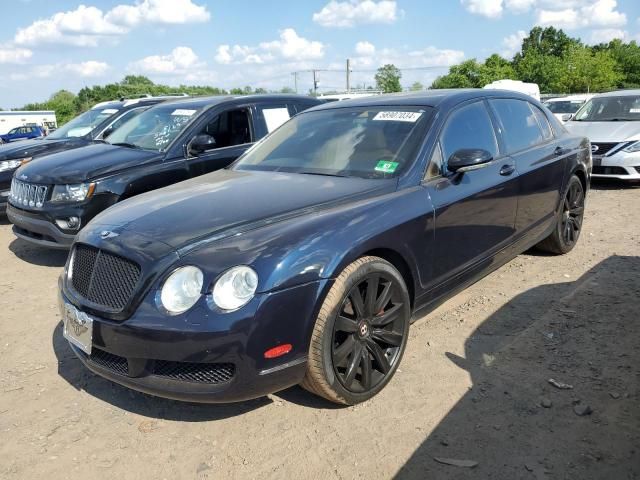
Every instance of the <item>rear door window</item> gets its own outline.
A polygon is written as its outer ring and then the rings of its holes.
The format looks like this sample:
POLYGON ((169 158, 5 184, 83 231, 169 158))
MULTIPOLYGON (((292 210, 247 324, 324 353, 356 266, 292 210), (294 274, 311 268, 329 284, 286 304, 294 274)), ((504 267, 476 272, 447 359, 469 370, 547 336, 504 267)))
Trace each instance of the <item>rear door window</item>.
POLYGON ((219 113, 206 124, 199 134, 206 134, 212 136, 215 140, 215 148, 221 148, 249 143, 253 142, 252 137, 250 116, 247 108, 240 108, 226 111, 219 113))
POLYGON ((441 135, 440 142, 444 162, 445 164, 452 154, 461 149, 482 149, 488 151, 495 158, 497 155, 497 143, 492 122, 483 101, 478 101, 471 104, 466 105, 453 112, 448 119, 441 135))
POLYGON ((523 150, 534 146, 543 142, 543 134, 535 114, 527 101, 514 99, 491 99, 489 101, 496 114, 500 123, 504 141, 508 154, 523 150))

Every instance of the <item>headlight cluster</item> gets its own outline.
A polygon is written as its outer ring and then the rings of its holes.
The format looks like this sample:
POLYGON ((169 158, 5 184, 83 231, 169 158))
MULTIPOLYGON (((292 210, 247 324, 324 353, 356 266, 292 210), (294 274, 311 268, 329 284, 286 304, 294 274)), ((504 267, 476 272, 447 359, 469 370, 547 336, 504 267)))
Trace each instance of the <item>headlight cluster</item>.
POLYGON ((16 169, 21 166, 21 165, 30 161, 32 157, 26 157, 24 158, 12 159, 0 161, 0 172, 12 170, 16 169))
POLYGON ((79 202, 91 197, 94 192, 96 184, 94 183, 83 183, 81 184, 55 185, 52 193, 51 202, 79 202))
POLYGON ((623 151, 630 153, 640 152, 640 140, 638 140, 623 149, 623 151))
MULTIPOLYGON (((204 276, 201 270, 194 266, 185 266, 177 269, 166 279, 157 297, 160 305, 169 313, 175 315, 186 312, 198 301, 202 294, 204 276)), ((243 306, 253 298, 258 285, 258 277, 255 271, 247 266, 236 266, 223 273, 216 282, 211 293, 211 298, 214 304, 222 310, 229 311, 235 310, 243 306)))

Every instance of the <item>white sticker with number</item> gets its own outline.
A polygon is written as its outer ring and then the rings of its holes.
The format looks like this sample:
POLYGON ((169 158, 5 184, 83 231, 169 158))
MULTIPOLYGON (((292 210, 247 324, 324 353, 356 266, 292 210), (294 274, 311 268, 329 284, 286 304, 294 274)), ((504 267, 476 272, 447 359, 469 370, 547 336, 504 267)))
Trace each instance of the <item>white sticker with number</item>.
POLYGON ((108 109, 104 109, 100 112, 103 114, 113 114, 118 112, 118 109, 115 109, 112 108, 108 109))
POLYGON ((180 116, 192 116, 196 111, 197 110, 185 109, 177 109, 173 111, 171 115, 180 116))
POLYGON ((372 120, 379 121, 397 121, 414 123, 421 117, 422 113, 418 112, 387 111, 378 112, 372 120))

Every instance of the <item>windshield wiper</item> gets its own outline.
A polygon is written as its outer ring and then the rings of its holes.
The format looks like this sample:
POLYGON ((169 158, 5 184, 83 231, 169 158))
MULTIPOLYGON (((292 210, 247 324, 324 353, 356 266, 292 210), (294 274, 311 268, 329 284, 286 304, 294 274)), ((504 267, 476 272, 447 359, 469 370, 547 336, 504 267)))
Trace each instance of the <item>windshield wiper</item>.
POLYGON ((304 171, 300 171, 295 173, 311 175, 327 176, 344 178, 348 178, 348 175, 346 175, 335 173, 325 173, 315 172, 304 171))
POLYGON ((111 145, 124 147, 136 149, 140 149, 143 148, 139 146, 131 143, 125 142, 118 142, 114 143, 111 143, 111 145))

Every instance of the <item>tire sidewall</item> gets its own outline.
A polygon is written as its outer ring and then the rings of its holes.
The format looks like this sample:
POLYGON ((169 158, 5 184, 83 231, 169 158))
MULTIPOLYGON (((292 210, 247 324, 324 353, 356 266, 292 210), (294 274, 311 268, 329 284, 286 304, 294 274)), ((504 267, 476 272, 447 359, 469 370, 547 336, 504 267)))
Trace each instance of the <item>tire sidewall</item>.
MULTIPOLYGON (((564 214, 564 202, 573 184, 577 183, 582 191, 583 197, 583 208, 586 204, 586 198, 584 189, 580 180, 576 175, 572 175, 562 195, 561 200, 556 228, 556 232, 560 248, 561 246, 562 253, 567 253, 573 249, 577 244, 581 234, 582 228, 582 222, 581 223, 575 241, 572 245, 567 245, 564 240, 562 218, 564 214)), ((584 212, 583 215, 582 220, 584 220, 584 212)))
POLYGON ((381 259, 375 259, 361 266, 346 279, 338 296, 339 300, 337 304, 332 306, 324 330, 322 338, 322 363, 326 381, 333 390, 349 404, 355 404, 365 401, 379 393, 392 379, 402 359, 407 344, 410 319, 410 307, 404 309, 403 339, 398 354, 397 360, 389 373, 381 382, 368 392, 364 393, 355 393, 346 389, 335 375, 332 358, 333 332, 335 321, 346 295, 350 292, 352 288, 370 273, 382 272, 394 278, 399 283, 403 298, 404 305, 410 306, 410 301, 406 285, 400 273, 389 263, 381 259))

